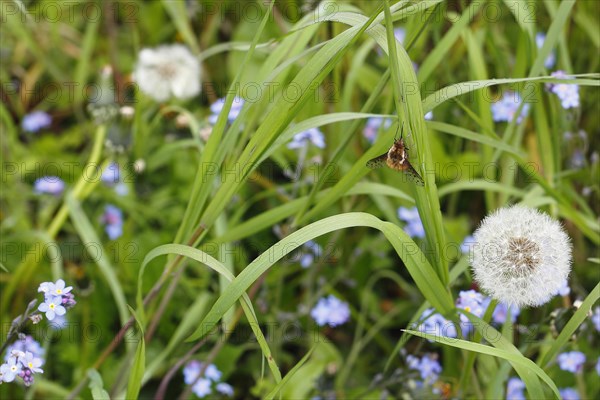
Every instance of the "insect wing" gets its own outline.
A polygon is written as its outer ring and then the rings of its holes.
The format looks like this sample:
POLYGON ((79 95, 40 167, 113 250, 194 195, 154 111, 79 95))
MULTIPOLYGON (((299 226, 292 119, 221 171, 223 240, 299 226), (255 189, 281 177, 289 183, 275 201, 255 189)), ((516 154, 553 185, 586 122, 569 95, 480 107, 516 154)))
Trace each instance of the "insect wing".
POLYGON ((422 178, 419 174, 412 166, 408 160, 404 160, 406 168, 402 170, 406 176, 412 181, 416 184, 420 186, 424 186, 424 182, 422 178))
POLYGON ((372 169, 380 168, 381 167, 385 165, 386 165, 386 161, 388 156, 387 152, 383 154, 370 160, 366 163, 366 166, 372 169))

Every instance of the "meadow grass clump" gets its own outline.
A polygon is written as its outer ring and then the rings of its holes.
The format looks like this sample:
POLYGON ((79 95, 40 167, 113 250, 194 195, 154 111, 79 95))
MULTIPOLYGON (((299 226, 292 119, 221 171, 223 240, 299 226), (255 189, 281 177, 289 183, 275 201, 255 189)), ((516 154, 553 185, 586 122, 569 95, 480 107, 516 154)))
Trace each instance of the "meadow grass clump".
POLYGON ((6 328, 0 341, 0 398, 228 398, 243 399, 490 398, 596 398, 600 395, 599 374, 600 286, 598 276, 600 233, 598 134, 598 2, 311 1, 158 1, 146 2, 1 2, 0 128, 3 160, 0 223, 0 320, 6 328))

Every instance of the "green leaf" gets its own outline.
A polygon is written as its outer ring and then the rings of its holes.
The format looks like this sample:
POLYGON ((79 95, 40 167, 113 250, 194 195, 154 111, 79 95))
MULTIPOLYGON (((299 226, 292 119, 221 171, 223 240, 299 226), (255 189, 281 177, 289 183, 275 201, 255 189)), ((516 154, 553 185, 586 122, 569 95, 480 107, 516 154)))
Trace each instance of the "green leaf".
POLYGON ((318 345, 314 345, 305 355, 285 376, 273 389, 270 393, 265 396, 265 399, 271 400, 286 386, 294 375, 308 360, 317 346, 318 345))
POLYGON ((128 308, 134 317, 140 329, 140 336, 133 363, 129 378, 126 396, 127 399, 134 399, 138 398, 141 387, 145 369, 145 344, 143 327, 134 310, 130 307, 128 308))
POLYGON ((90 369, 86 372, 90 381, 88 385, 91 391, 92 397, 95 400, 110 400, 109 394, 104 390, 102 377, 100 375, 95 369, 90 369))

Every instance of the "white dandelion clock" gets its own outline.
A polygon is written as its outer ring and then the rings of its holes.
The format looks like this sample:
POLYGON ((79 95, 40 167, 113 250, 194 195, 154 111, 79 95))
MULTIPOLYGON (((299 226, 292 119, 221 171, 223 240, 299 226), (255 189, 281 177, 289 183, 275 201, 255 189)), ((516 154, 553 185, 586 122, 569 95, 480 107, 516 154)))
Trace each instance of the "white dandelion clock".
POLYGON ((160 46, 154 49, 146 48, 140 51, 135 69, 133 73, 133 79, 137 84, 140 90, 157 101, 165 101, 171 97, 185 99, 193 97, 200 93, 201 88, 200 81, 200 63, 187 47, 177 44, 160 46))
POLYGON ((501 209, 486 217, 474 234, 476 244, 473 249, 472 264, 475 279, 483 290, 491 296, 503 303, 520 306, 537 306, 545 303, 553 297, 567 278, 571 267, 571 246, 570 239, 558 222, 537 210, 520 206, 514 206, 501 209))

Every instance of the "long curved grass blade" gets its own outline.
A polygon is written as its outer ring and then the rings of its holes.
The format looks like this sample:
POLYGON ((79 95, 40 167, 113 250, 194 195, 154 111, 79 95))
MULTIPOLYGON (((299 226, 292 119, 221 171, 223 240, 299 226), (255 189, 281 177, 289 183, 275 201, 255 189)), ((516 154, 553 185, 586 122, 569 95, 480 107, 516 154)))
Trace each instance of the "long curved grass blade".
POLYGON ((392 78, 395 107, 399 117, 406 121, 407 132, 412 135, 415 146, 407 143, 408 147, 412 149, 410 157, 413 162, 423 173, 423 178, 416 172, 412 175, 416 183, 424 183, 424 185, 417 185, 415 192, 415 200, 419 215, 424 226, 428 249, 429 258, 442 282, 447 285, 448 279, 448 261, 441 251, 446 243, 435 176, 427 172, 435 169, 429 141, 424 123, 421 95, 419 90, 407 90, 407 88, 418 87, 418 80, 410 59, 404 48, 395 39, 391 15, 387 0, 384 9, 387 36, 384 51, 387 47, 392 78))
POLYGON ((327 233, 346 228, 359 226, 370 227, 380 230, 390 242, 399 256, 404 262, 415 283, 428 301, 435 307, 443 312, 448 312, 454 307, 453 300, 448 291, 441 282, 424 255, 416 244, 404 231, 394 224, 382 221, 372 215, 364 213, 346 213, 323 219, 298 230, 280 241, 263 253, 246 267, 233 281, 218 299, 204 319, 199 328, 189 337, 188 341, 196 340, 207 334, 217 323, 225 313, 263 273, 272 267, 283 257, 310 240, 327 233))
MULTIPOLYGON (((245 221, 231 228, 221 236, 214 239, 216 243, 232 242, 238 240, 249 237, 254 234, 262 230, 267 229, 289 217, 302 208, 309 200, 308 196, 303 196, 278 206, 245 221)), ((403 191, 397 188, 379 183, 367 182, 358 182, 349 190, 344 194, 347 196, 376 194, 399 198, 409 203, 414 203, 414 199, 403 191)), ((327 194, 329 188, 318 193, 315 200, 316 203, 327 194)))
POLYGON ((545 381, 553 391, 557 399, 561 398, 558 389, 554 383, 541 368, 532 361, 518 353, 477 343, 475 343, 460 339, 450 338, 429 334, 423 332, 410 330, 403 330, 407 333, 449 346, 501 358, 508 361, 515 369, 525 383, 532 398, 545 398, 543 390, 539 382, 538 377, 545 381))
MULTIPOLYGON (((234 277, 227 267, 217 260, 208 254, 192 247, 178 244, 169 244, 159 246, 150 251, 145 257, 142 263, 138 276, 137 302, 138 310, 143 310, 142 297, 142 283, 145 270, 149 262, 158 257, 163 255, 176 254, 190 258, 202 263, 215 271, 229 281, 233 281, 234 277)), ((265 338, 260 329, 258 321, 251 302, 247 295, 243 293, 235 300, 240 299, 240 303, 260 346, 264 356, 277 382, 281 381, 281 373, 272 355, 271 351, 265 338)), ((195 332, 201 331, 203 335, 208 333, 216 324, 209 328, 205 324, 201 323, 195 332), (207 327, 208 330, 203 329, 207 327)), ((230 307, 223 311, 225 313, 230 307)))

